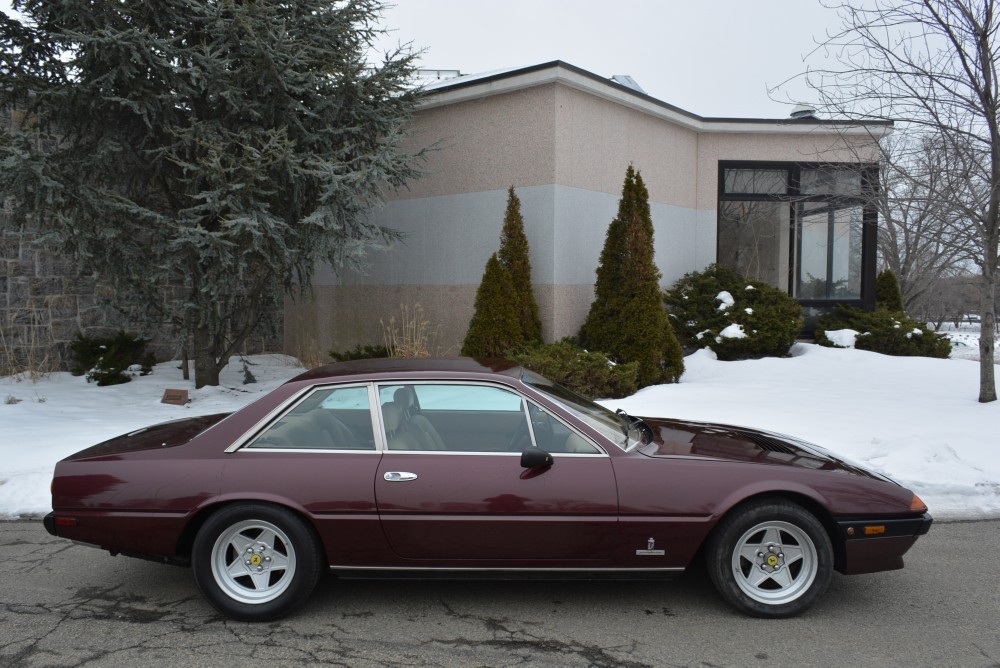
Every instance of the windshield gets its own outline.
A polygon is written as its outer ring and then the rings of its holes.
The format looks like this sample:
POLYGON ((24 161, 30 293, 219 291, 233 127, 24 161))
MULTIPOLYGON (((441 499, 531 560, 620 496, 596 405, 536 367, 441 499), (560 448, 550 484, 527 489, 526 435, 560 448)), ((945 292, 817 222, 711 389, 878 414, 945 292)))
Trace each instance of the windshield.
POLYGON ((583 421, 589 426, 622 449, 627 451, 642 443, 642 433, 636 422, 622 413, 617 413, 583 397, 568 389, 532 372, 525 370, 522 376, 524 382, 544 394, 551 400, 583 421))

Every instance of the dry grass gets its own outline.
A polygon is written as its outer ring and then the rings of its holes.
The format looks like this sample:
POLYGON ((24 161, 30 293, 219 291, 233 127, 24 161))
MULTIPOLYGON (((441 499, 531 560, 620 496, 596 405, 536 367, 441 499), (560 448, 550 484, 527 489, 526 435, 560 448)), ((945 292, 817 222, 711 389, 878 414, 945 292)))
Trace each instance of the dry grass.
POLYGON ((27 380, 33 383, 45 378, 53 371, 56 363, 50 356, 51 342, 43 340, 42 310, 29 303, 27 307, 8 310, 4 319, 0 321, 0 376, 11 376, 17 383, 27 380))
POLYGON ((432 329, 430 323, 424 316, 422 305, 418 303, 411 306, 404 304, 400 304, 400 315, 398 319, 395 315, 389 317, 388 321, 380 318, 380 323, 384 344, 388 350, 390 357, 399 358, 415 358, 428 357, 432 355, 433 343, 437 336, 437 329, 432 329))

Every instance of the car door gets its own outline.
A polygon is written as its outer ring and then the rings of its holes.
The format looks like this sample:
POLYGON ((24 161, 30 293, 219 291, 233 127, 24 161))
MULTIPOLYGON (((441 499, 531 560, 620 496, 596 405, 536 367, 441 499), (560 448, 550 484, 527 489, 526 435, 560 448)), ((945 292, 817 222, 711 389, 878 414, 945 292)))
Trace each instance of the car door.
POLYGON ((606 560, 614 544, 617 527, 617 492, 611 463, 607 454, 574 433, 574 452, 555 452, 550 466, 527 469, 520 466, 521 451, 534 443, 534 429, 528 418, 528 401, 509 388, 485 384, 451 383, 380 384, 379 397, 385 448, 375 483, 377 505, 384 532, 393 551, 403 558, 441 562, 482 561, 496 566, 515 561, 580 562, 606 560), (435 432, 429 436, 419 433, 429 429, 435 432))

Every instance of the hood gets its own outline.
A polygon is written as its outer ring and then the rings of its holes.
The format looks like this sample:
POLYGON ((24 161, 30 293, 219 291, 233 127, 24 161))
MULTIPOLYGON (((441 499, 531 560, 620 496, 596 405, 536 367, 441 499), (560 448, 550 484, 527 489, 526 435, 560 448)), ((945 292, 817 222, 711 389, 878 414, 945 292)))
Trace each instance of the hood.
POLYGON ((111 439, 76 453, 65 459, 72 460, 111 456, 130 452, 176 446, 186 443, 205 430, 227 417, 231 413, 221 413, 211 415, 179 419, 139 429, 111 439))
POLYGON ((681 456, 797 467, 818 470, 839 470, 871 478, 893 482, 884 476, 855 464, 850 463, 819 446, 785 435, 749 428, 720 424, 656 418, 643 418, 644 422, 653 430, 652 442, 639 447, 638 452, 651 457, 681 456))

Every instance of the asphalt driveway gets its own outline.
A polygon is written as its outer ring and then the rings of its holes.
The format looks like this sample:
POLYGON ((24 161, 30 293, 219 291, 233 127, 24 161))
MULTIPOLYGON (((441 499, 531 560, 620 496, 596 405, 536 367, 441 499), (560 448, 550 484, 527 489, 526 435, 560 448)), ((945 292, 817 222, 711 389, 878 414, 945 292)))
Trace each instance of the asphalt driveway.
POLYGON ((281 622, 256 625, 227 621, 202 601, 189 570, 115 556, 49 536, 38 522, 0 522, 0 666, 267 666, 335 665, 350 666, 879 666, 1000 666, 1000 521, 935 524, 908 555, 905 570, 855 577, 835 575, 829 591, 810 612, 794 620, 764 621, 736 615, 717 597, 706 576, 696 573, 657 582, 605 581, 600 582, 342 581, 327 577, 304 608, 281 622))

